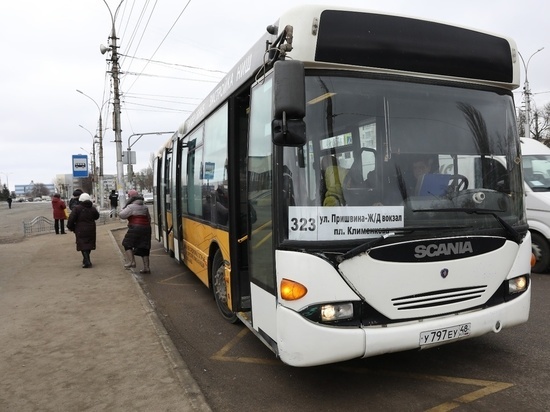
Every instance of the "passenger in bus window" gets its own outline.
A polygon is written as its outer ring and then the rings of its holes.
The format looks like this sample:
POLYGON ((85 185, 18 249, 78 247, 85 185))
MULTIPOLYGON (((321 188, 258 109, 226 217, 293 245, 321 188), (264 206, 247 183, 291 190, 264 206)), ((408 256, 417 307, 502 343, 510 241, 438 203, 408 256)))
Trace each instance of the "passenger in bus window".
POLYGON ((421 157, 413 161, 412 167, 413 175, 415 179, 414 195, 417 195, 420 191, 423 179, 426 174, 430 173, 431 169, 431 163, 429 157, 421 157))
POLYGON ((404 177, 406 185, 406 192, 407 196, 415 196, 419 195, 423 180, 425 174, 438 173, 437 157, 430 155, 416 155, 408 159, 408 167, 405 166, 406 173, 404 177))
POLYGON ((320 192, 323 206, 341 206, 345 205, 342 186, 344 180, 348 172, 346 169, 339 166, 336 158, 332 155, 326 155, 321 161, 321 177, 320 192))

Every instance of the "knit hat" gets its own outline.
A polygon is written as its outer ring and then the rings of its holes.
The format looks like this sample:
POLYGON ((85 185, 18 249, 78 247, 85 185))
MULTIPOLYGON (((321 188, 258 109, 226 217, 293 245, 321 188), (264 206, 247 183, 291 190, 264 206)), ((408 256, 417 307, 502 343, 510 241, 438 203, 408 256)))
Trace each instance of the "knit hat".
POLYGON ((139 195, 137 191, 132 189, 128 191, 128 196, 129 198, 133 197, 137 197, 139 195))
POLYGON ((80 189, 76 189, 75 191, 74 189, 73 196, 77 197, 75 196, 79 196, 84 192, 80 189))
POLYGON ((91 199, 90 195, 86 193, 82 193, 79 197, 79 201, 82 202, 87 201, 91 201, 91 199))

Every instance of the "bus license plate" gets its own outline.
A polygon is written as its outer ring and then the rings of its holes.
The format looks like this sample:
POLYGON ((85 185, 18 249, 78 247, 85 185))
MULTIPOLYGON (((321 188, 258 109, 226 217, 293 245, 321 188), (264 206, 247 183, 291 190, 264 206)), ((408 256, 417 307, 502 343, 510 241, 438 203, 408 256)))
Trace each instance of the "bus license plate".
POLYGON ((443 342, 452 340, 460 338, 466 336, 470 335, 471 325, 470 323, 430 331, 420 332, 420 346, 443 342))

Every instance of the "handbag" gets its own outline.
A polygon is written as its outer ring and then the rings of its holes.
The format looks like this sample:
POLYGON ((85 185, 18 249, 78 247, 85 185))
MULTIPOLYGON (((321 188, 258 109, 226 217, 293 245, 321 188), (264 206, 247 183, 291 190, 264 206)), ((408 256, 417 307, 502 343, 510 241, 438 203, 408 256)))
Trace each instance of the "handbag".
POLYGON ((65 217, 68 221, 69 215, 69 213, 67 208, 64 209, 65 215, 65 217))

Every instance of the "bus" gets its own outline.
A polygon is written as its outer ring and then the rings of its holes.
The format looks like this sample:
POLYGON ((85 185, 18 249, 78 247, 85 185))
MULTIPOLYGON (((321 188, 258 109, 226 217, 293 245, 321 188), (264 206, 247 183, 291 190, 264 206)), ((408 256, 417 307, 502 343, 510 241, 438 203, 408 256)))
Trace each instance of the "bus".
POLYGON ((530 306, 531 241, 525 213, 521 155, 512 90, 519 86, 518 52, 512 39, 476 30, 404 16, 336 7, 299 6, 281 16, 238 62, 159 151, 154 162, 154 233, 168 253, 194 273, 213 292, 213 300, 225 321, 243 323, 287 365, 307 367, 414 349, 425 349, 494 332, 528 321, 530 306))

